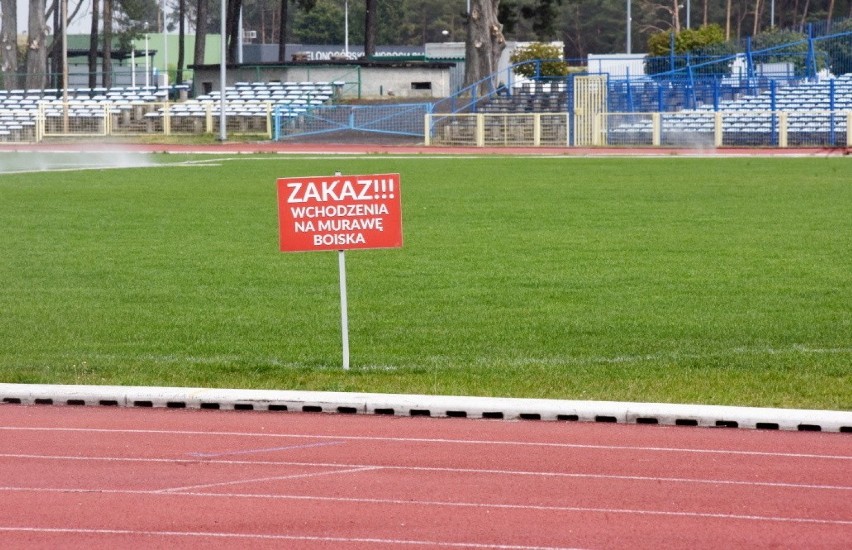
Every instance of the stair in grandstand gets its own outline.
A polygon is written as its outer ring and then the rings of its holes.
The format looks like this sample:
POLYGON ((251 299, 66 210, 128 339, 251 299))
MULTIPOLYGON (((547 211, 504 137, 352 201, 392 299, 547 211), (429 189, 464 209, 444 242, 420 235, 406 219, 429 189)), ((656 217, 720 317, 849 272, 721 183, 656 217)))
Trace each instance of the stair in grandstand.
POLYGON ((539 113, 553 113, 566 112, 568 97, 566 80, 556 80, 554 81, 536 81, 524 82, 512 87, 511 91, 507 88, 500 89, 495 93, 479 103, 476 108, 477 112, 486 114, 539 113))

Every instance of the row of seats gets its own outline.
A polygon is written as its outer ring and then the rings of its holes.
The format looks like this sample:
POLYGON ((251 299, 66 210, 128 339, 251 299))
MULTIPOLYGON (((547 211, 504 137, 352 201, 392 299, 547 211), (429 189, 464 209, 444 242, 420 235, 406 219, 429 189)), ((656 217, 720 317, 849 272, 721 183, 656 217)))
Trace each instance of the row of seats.
MULTIPOLYGON (((779 124, 777 112, 787 113, 787 133, 846 133, 846 118, 842 113, 852 110, 852 74, 845 74, 833 80, 833 100, 831 96, 832 85, 826 81, 811 83, 776 90, 774 103, 776 114, 772 114, 773 101, 768 92, 758 95, 720 102, 717 110, 723 113, 722 129, 724 133, 771 133, 776 132, 779 124), (835 114, 826 113, 833 105, 835 114)), ((663 114, 663 131, 690 133, 712 133, 715 129, 715 110, 713 105, 704 105, 697 108, 663 114)), ((649 117, 627 117, 630 121, 609 128, 609 133, 620 134, 652 133, 652 123, 649 117)))
POLYGON ((498 88, 498 92, 488 98, 477 106, 477 112, 488 114, 517 113, 549 113, 564 112, 567 107, 567 83, 563 80, 555 80, 553 81, 527 81, 514 85, 511 90, 504 87, 498 88))
MULTIPOLYGON (((0 91, 0 141, 35 140, 34 130, 39 112, 44 114, 49 130, 58 131, 67 116, 77 128, 94 127, 103 129, 103 118, 113 115, 113 127, 119 125, 126 130, 144 132, 150 130, 155 122, 164 116, 165 109, 162 105, 171 97, 178 96, 177 91, 188 91, 184 85, 180 90, 176 87, 170 90, 150 87, 72 88, 65 91, 56 89, 0 91), (68 100, 68 109, 63 103, 66 96, 68 100)), ((225 89, 227 110, 226 115, 230 117, 266 118, 271 109, 277 106, 290 116, 297 116, 311 108, 332 102, 343 83, 319 82, 239 82, 225 89)), ((200 118, 212 113, 217 115, 221 93, 216 92, 183 101, 169 103, 169 116, 181 118, 200 118)))
MULTIPOLYGON (((226 116, 255 117, 266 117, 271 109, 279 108, 287 116, 298 116, 312 108, 331 103, 335 97, 336 89, 343 83, 317 82, 239 82, 225 89, 226 116)), ((169 115, 179 117, 200 117, 215 109, 217 115, 222 93, 214 92, 181 102, 169 105, 169 115)), ((164 115, 165 109, 161 108, 154 113, 149 113, 149 118, 164 115)))

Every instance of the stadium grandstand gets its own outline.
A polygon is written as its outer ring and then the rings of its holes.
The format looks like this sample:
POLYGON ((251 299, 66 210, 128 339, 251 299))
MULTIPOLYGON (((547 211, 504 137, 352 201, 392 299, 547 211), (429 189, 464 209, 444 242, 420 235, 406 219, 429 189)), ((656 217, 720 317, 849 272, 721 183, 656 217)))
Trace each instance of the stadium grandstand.
POLYGON ((517 64, 446 97, 435 99, 352 102, 341 93, 347 82, 312 81, 284 82, 260 79, 228 85, 223 96, 218 90, 191 97, 192 87, 119 87, 0 91, 0 141, 36 141, 81 136, 125 136, 159 134, 214 134, 219 128, 223 105, 227 133, 254 135, 282 141, 360 139, 379 134, 391 139, 457 146, 691 146, 852 147, 852 32, 815 37, 761 51, 745 50, 732 55, 712 58, 669 57, 644 59, 645 74, 623 74, 615 70, 573 66, 569 76, 553 77, 540 74, 541 61, 526 62, 536 66, 531 77, 520 77, 517 64))

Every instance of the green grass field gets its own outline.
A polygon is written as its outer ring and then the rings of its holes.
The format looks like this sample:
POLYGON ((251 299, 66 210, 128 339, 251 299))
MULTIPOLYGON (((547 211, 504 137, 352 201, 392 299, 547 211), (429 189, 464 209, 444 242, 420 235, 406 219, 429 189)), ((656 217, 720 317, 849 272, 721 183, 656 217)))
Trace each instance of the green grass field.
POLYGON ((852 409, 852 159, 654 158, 394 157, 178 156, 130 157, 131 162, 151 161, 144 167, 10 173, 40 164, 63 165, 70 156, 2 154, 0 162, 0 278, 0 382, 194 386, 509 396, 852 409), (402 249, 347 252, 352 370, 341 371, 337 253, 278 253, 275 181, 277 177, 330 174, 337 170, 347 173, 400 172, 402 184, 405 244, 402 249))

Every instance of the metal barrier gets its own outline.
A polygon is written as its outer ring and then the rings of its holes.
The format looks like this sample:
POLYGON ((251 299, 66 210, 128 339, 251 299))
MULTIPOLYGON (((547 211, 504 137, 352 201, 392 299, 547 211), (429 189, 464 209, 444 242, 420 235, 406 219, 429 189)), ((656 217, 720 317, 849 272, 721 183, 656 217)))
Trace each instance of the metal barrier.
POLYGON ((307 108, 300 106, 276 105, 273 112, 273 135, 275 140, 280 140, 335 133, 369 133, 421 137, 424 133, 423 121, 425 113, 429 112, 431 103, 412 103, 406 104, 360 105, 323 105, 307 108))
MULTIPOLYGON (((218 130, 220 115, 219 104, 198 104, 143 102, 121 102, 71 101, 65 102, 42 103, 32 109, 0 109, 0 142, 37 142, 51 138, 159 135, 187 135, 212 134, 218 130)), ((226 115, 227 131, 231 134, 240 134, 272 137, 272 102, 253 102, 228 104, 226 115)))
POLYGON ((428 145, 468 146, 568 146, 568 129, 569 121, 567 113, 511 113, 489 114, 471 114, 425 115, 425 125, 427 130, 424 142, 428 145))
POLYGON ((592 145, 655 146, 682 147, 712 147, 735 146, 760 147, 852 147, 852 111, 732 111, 728 112, 697 111, 675 113, 604 113, 598 115, 597 131, 592 145))
MULTIPOLYGON (((591 129, 583 146, 597 146, 715 148, 727 146, 760 147, 852 147, 852 111, 819 111, 797 112, 763 111, 745 112, 684 111, 675 113, 599 113, 591 120, 591 129)), ((467 146, 570 146, 569 114, 563 113, 492 114, 474 114, 426 115, 426 145, 467 146)))

